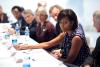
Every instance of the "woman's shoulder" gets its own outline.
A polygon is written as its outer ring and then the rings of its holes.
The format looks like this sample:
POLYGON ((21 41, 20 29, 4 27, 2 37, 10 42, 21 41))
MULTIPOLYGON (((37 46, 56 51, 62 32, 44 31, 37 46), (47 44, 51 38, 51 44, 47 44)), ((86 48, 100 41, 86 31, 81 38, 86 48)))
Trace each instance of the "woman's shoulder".
POLYGON ((77 29, 74 31, 74 35, 77 36, 81 37, 82 39, 85 38, 85 34, 82 26, 79 25, 77 29))
POLYGON ((100 36, 96 39, 100 41, 100 36))

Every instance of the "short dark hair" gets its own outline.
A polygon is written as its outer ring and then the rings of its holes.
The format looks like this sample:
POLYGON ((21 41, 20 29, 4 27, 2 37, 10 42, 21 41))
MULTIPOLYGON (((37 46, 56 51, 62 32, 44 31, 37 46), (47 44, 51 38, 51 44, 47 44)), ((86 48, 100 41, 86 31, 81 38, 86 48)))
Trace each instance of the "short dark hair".
POLYGON ((57 19, 58 23, 62 23, 60 21, 64 18, 68 18, 68 19, 73 25, 72 26, 72 30, 74 30, 78 27, 78 23, 77 16, 73 10, 71 9, 63 9, 58 15, 57 19))
POLYGON ((19 6, 13 6, 11 10, 12 12, 14 9, 18 9, 19 12, 23 12, 24 10, 24 8, 19 6))

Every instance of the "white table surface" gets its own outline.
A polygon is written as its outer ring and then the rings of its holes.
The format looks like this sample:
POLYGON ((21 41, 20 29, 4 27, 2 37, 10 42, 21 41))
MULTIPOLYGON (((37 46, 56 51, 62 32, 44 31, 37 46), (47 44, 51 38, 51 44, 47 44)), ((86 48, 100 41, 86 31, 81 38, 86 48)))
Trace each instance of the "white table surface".
MULTIPOLYGON (((66 67, 62 62, 56 59, 44 50, 43 49, 39 49, 25 50, 21 50, 19 51, 12 47, 8 50, 9 46, 11 46, 12 42, 12 37, 11 35, 9 39, 3 39, 4 35, 4 33, 0 33, 1 34, 0 37, 0 67, 22 67, 23 63, 22 62, 20 63, 16 63, 17 60, 20 59, 24 60, 25 57, 28 56, 30 57, 30 61, 31 67, 66 67), (15 54, 15 55, 12 54, 16 53, 15 54)), ((35 44, 38 43, 32 39, 28 37, 26 38, 25 36, 21 36, 18 38, 18 42, 20 43, 24 43, 35 44)))

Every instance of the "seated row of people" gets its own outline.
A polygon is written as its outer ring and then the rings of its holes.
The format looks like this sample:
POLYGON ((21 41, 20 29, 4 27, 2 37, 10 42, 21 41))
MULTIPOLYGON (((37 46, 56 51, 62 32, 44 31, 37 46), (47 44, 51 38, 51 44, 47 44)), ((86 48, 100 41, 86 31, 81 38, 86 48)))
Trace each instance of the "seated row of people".
MULTIPOLYGON (((24 50, 27 49, 33 49, 40 48, 44 48, 46 49, 57 45, 60 44, 60 45, 59 49, 55 50, 53 50, 51 54, 55 57, 55 58, 60 59, 64 62, 67 63, 69 63, 80 66, 84 61, 90 54, 89 48, 87 44, 83 29, 79 26, 77 18, 77 16, 73 10, 69 9, 63 9, 63 11, 62 9, 58 15, 57 20, 57 21, 61 31, 58 36, 54 38, 49 41, 44 42, 34 45, 20 45, 14 46, 15 48, 19 50, 24 49, 24 50)), ((39 16, 42 17, 44 16, 39 16)))
MULTIPOLYGON (((48 21, 47 17, 48 19, 47 11, 46 13, 45 9, 38 8, 36 11, 36 14, 35 14, 30 10, 25 10, 22 8, 18 6, 14 6, 12 9, 12 12, 14 16, 17 20, 17 22, 13 24, 12 23, 12 28, 14 28, 14 30, 17 23, 20 27, 20 34, 23 35, 25 30, 25 27, 28 26, 30 32, 28 33, 30 33, 30 37, 34 39, 35 40, 41 44, 33 45, 20 45, 14 46, 15 48, 19 50, 24 49, 44 48, 45 49, 48 51, 50 51, 55 48, 59 48, 57 50, 53 50, 51 53, 55 58, 60 59, 66 64, 66 63, 70 63, 78 66, 82 65, 85 60, 89 55, 90 57, 90 51, 88 46, 87 43, 85 36, 84 31, 81 25, 81 24, 78 23, 77 16, 73 10, 69 9, 63 9, 60 7, 56 5, 52 6, 49 12, 52 17, 48 21), (53 22, 52 20, 53 18, 53 22)), ((95 27, 98 28, 99 28, 98 24, 95 23, 95 27)))
MULTIPOLYGON (((25 29, 26 25, 29 29, 29 31, 30 37, 40 43, 43 42, 48 41, 54 38, 55 36, 55 28, 51 22, 47 20, 48 16, 46 11, 44 10, 42 10, 38 9, 36 13, 38 18, 38 22, 36 17, 35 14, 34 15, 32 11, 28 9, 29 10, 22 10, 22 8, 18 6, 14 6, 12 9, 12 12, 14 16, 17 20, 17 22, 13 24, 12 23, 12 28, 16 29, 15 28, 17 23, 20 27, 20 34, 23 35, 25 31, 25 29)), ((49 51, 52 49, 47 49, 49 51)))

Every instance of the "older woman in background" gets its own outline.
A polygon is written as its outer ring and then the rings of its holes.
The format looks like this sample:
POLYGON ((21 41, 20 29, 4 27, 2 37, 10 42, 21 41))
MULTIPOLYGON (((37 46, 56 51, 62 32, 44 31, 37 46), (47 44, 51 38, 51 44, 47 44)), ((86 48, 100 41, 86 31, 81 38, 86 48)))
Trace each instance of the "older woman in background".
POLYGON ((37 12, 40 22, 38 22, 37 31, 37 40, 39 43, 42 42, 48 41, 54 38, 55 33, 55 29, 52 23, 47 20, 48 16, 45 10, 39 10, 41 11, 37 11, 37 12))
MULTIPOLYGON (((36 31, 37 29, 36 34, 37 38, 37 42, 42 43, 40 42, 45 42, 49 41, 55 37, 55 29, 53 25, 50 21, 47 20, 48 16, 46 11, 44 10, 37 10, 37 13, 36 13, 40 21, 38 23, 37 27, 36 31)), ((51 49, 47 49, 47 51, 51 51, 52 47, 51 49)))

